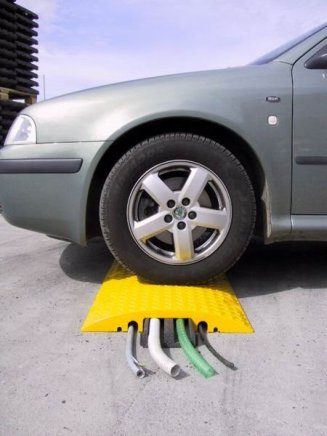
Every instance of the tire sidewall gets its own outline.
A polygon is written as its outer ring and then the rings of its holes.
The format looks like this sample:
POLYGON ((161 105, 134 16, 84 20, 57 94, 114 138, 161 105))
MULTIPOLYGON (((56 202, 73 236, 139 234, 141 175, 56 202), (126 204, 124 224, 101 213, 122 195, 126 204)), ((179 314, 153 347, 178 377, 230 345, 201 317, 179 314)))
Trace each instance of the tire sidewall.
POLYGON ((244 169, 236 158, 224 147, 213 141, 192 135, 175 134, 155 137, 136 146, 127 153, 113 168, 106 181, 102 192, 100 204, 100 221, 104 237, 110 249, 114 255, 124 266, 140 275, 156 282, 179 283, 189 283, 202 282, 228 269, 240 256, 246 247, 253 230, 255 210, 255 202, 251 183, 244 169), (206 167, 218 176, 224 184, 230 196, 232 207, 232 218, 229 230, 224 240, 217 250, 204 259, 194 263, 183 265, 169 265, 158 261, 152 258, 141 249, 134 239, 129 229, 127 213, 127 207, 129 196, 138 180, 153 167, 172 160, 181 160, 192 161, 206 167))

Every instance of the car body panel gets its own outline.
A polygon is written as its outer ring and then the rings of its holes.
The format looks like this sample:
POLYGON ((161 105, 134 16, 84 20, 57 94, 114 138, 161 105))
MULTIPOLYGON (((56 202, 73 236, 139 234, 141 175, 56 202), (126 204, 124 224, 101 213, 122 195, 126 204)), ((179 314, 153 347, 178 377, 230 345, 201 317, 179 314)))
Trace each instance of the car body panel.
MULTIPOLYGON (((243 137, 251 133, 251 128, 258 125, 252 114, 260 113, 264 106, 269 107, 265 100, 265 94, 274 91, 280 86, 283 90, 290 87, 290 67, 279 63, 267 65, 243 67, 156 77, 100 87, 58 97, 25 108, 22 113, 31 116, 37 125, 37 143, 115 140, 123 132, 136 125, 155 119, 176 116, 186 116, 210 119, 235 131, 243 137)), ((257 137, 255 131, 252 136, 257 137)))
POLYGON ((294 85, 294 112, 293 135, 293 147, 294 155, 292 209, 292 214, 327 214, 327 192, 326 188, 327 156, 327 124, 326 120, 327 108, 327 77, 326 70, 305 68, 305 63, 312 55, 327 44, 327 38, 307 53, 294 65, 292 72, 294 85))
POLYGON ((29 159, 37 159, 41 156, 49 159, 60 156, 61 159, 82 158, 83 162, 80 172, 69 174, 44 174, 40 173, 28 174, 0 174, 1 197, 0 203, 4 205, 3 214, 7 221, 14 225, 30 230, 41 232, 52 236, 73 241, 82 245, 86 245, 86 214, 88 191, 95 169, 103 153, 102 149, 108 149, 109 142, 98 142, 80 143, 76 142, 63 144, 55 143, 43 144, 15 145, 4 147, 0 153, 3 158, 22 159, 28 155, 29 159))
MULTIPOLYGON (((85 147, 89 147, 90 138, 96 138, 100 154, 106 151, 106 147, 99 147, 103 143, 109 145, 127 131, 148 121, 174 117, 186 117, 207 120, 226 127, 240 136, 249 144, 262 166, 266 179, 266 187, 263 200, 267 211, 267 239, 281 239, 291 232, 290 211, 291 179, 291 121, 292 91, 290 66, 282 63, 276 63, 268 66, 252 66, 240 68, 171 76, 131 82, 99 88, 57 98, 26 108, 23 113, 32 117, 37 126, 37 140, 40 144, 39 156, 44 156, 44 150, 57 138, 58 144, 66 143, 66 149, 71 148, 67 143, 78 143, 79 157, 83 155, 85 147), (266 101, 266 96, 277 95, 282 99, 277 105, 266 101), (277 115, 279 121, 277 126, 269 126, 268 115, 277 115)), ((62 157, 61 150, 54 145, 45 156, 62 157)), ((20 150, 19 156, 30 156, 28 148, 20 150)), ((89 158, 82 165, 90 165, 94 158, 88 154, 89 158)), ((7 146, 0 153, 0 157, 6 158, 7 146)), ((88 196, 82 198, 84 211, 88 196)), ((85 181, 87 189, 89 181, 85 181)))
MULTIPOLYGON (((274 61, 266 64, 152 78, 99 87, 59 97, 30 106, 22 111, 35 121, 37 132, 37 144, 14 146, 9 144, 0 150, 0 159, 69 159, 76 158, 84 160, 81 169, 77 174, 0 174, 0 203, 4 204, 4 216, 13 224, 84 244, 86 243, 86 213, 90 185, 98 164, 113 144, 126 133, 151 121, 184 117, 191 121, 195 119, 208 121, 231 131, 243 139, 256 157, 264 176, 264 189, 261 194, 266 217, 265 240, 269 242, 291 239, 296 235, 292 228, 298 220, 292 220, 291 212, 292 202, 292 172, 293 160, 292 139, 293 93, 292 72, 293 64, 313 47, 317 46, 327 35, 325 27, 297 46, 282 54, 274 61)), ((293 205, 295 213, 303 208, 303 213, 310 214, 304 204, 308 196, 302 197, 293 191, 293 205)), ((299 136, 303 135, 310 123, 303 116, 301 130, 299 136)))

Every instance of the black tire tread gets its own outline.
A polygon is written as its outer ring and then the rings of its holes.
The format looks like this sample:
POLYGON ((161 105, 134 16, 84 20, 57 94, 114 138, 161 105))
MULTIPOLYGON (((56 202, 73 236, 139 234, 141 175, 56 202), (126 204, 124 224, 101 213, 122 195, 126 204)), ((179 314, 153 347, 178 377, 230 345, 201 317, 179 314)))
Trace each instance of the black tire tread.
POLYGON ((239 254, 233 261, 217 274, 213 275, 206 280, 192 281, 185 285, 198 284, 204 284, 212 281, 224 272, 228 270, 238 261, 245 251, 249 243, 252 236, 255 224, 256 206, 255 194, 249 177, 243 166, 237 158, 226 148, 224 146, 213 140, 200 135, 185 133, 167 133, 158 135, 145 140, 136 145, 129 150, 119 159, 110 172, 104 184, 99 207, 101 228, 108 247, 115 258, 125 269, 133 274, 137 273, 129 268, 120 257, 112 242, 109 229, 106 222, 103 218, 104 214, 105 203, 103 200, 108 192, 112 180, 122 167, 132 156, 141 152, 144 146, 156 143, 163 140, 178 141, 181 139, 187 139, 193 141, 201 142, 207 146, 215 149, 219 149, 221 153, 224 153, 234 164, 243 175, 248 184, 248 188, 251 193, 251 200, 250 198, 254 218, 252 223, 252 227, 247 239, 240 249, 239 254))

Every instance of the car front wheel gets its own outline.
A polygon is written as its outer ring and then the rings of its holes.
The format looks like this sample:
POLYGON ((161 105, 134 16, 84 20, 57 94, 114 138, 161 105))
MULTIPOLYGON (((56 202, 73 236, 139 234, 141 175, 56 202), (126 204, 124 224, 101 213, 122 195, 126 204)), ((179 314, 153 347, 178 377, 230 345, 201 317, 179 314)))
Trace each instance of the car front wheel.
POLYGON ((103 188, 100 204, 100 220, 104 238, 110 250, 120 263, 142 277, 158 283, 177 284, 187 284, 205 282, 231 267, 244 251, 252 234, 255 218, 255 198, 249 178, 239 161, 223 146, 211 140, 198 136, 178 133, 154 137, 135 146, 120 159, 109 174, 103 188))

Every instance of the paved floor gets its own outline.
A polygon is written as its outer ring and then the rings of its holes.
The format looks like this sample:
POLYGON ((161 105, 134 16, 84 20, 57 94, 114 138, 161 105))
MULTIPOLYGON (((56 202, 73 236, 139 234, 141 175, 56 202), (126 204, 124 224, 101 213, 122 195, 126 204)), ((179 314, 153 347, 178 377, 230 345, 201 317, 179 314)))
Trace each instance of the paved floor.
MULTIPOLYGON (((211 342, 228 358, 235 362, 239 369, 234 372, 215 362, 219 374, 208 380, 202 378, 186 361, 180 349, 171 349, 171 354, 185 370, 178 380, 171 379, 156 368, 145 349, 139 348, 139 358, 152 373, 143 380, 136 380, 126 365, 124 356, 125 334, 81 334, 79 328, 112 260, 102 241, 95 241, 86 249, 9 226, 0 215, 0 434, 5 436, 86 435, 207 435, 220 436, 269 435, 320 436, 327 434, 327 392, 326 385, 327 343, 326 339, 327 299, 327 244, 282 244, 271 246, 252 245, 246 254, 230 273, 229 277, 256 331, 254 335, 210 335, 211 342)), ((201 349, 213 364, 213 359, 201 349)))

